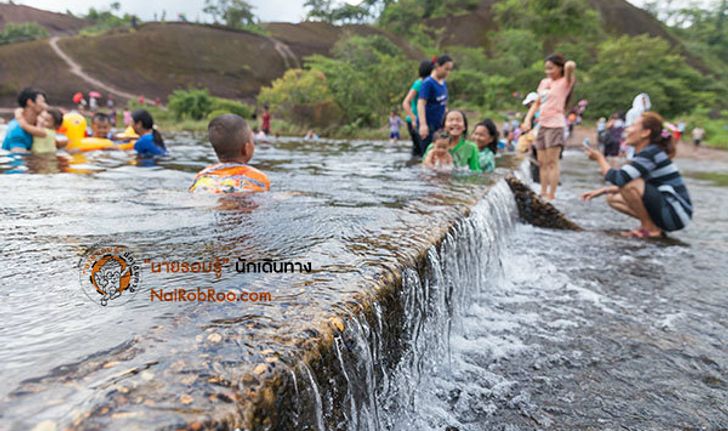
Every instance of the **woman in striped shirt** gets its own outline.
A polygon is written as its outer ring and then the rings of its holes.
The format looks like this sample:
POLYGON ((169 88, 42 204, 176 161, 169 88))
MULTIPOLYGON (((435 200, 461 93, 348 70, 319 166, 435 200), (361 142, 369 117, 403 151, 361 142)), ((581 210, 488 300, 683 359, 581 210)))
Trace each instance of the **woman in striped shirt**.
POLYGON ((671 161, 676 151, 671 132, 663 128, 663 118, 654 112, 645 112, 627 129, 626 143, 635 147, 635 157, 620 169, 612 169, 602 154, 594 150, 587 150, 587 156, 598 163, 606 181, 613 185, 585 193, 581 197, 585 202, 603 194, 608 194, 607 202, 614 209, 639 220, 641 224, 638 229, 627 232, 627 236, 642 238, 663 236, 663 232, 680 230, 688 224, 692 217, 693 207, 685 184, 675 164, 671 161))

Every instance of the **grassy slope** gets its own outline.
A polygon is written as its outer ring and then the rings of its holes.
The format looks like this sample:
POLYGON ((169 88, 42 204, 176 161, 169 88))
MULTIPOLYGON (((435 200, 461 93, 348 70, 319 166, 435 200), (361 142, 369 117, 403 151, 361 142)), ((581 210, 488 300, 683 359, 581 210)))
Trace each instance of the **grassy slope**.
POLYGON ((26 86, 33 86, 41 88, 47 91, 49 99, 52 104, 70 104, 72 94, 79 90, 85 90, 86 86, 84 82, 69 72, 64 62, 54 54, 46 41, 27 42, 0 46, 0 57, 1 61, 0 74, 0 107, 14 107, 17 94, 20 89, 26 86))

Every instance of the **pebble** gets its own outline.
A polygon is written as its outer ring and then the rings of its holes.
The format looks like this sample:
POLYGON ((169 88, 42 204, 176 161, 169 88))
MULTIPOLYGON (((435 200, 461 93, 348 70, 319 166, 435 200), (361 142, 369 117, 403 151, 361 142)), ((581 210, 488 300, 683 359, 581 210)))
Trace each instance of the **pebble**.
POLYGON ((57 426, 55 422, 48 420, 39 423, 31 430, 34 431, 55 431, 57 430, 57 426))
POLYGON ((211 333, 211 334, 207 336, 207 340, 212 343, 217 343, 221 342, 223 337, 220 334, 216 333, 211 333))

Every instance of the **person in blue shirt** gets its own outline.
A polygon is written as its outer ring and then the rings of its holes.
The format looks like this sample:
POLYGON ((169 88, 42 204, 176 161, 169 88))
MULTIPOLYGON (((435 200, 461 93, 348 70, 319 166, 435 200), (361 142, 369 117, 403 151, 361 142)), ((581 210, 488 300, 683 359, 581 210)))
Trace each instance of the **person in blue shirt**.
MULTIPOLYGON (((17 100, 19 105, 22 109, 22 116, 29 125, 37 125, 38 116, 47 108, 45 93, 40 90, 28 87, 23 89, 19 94, 17 100)), ((2 149, 11 152, 29 152, 32 147, 33 139, 32 135, 23 129, 15 118, 8 123, 6 134, 2 144, 2 149)))
POLYGON ((420 137, 422 138, 420 143, 423 154, 428 145, 432 142, 432 138, 435 131, 440 128, 443 122, 447 108, 448 94, 446 79, 454 67, 454 63, 451 57, 447 55, 443 55, 435 59, 431 75, 423 81, 418 95, 417 112, 418 114, 417 118, 420 137))
POLYGON ((132 127, 136 133, 140 136, 134 145, 134 149, 140 157, 163 156, 167 154, 167 150, 161 135, 154 126, 154 120, 150 113, 145 110, 142 109, 132 112, 132 127))

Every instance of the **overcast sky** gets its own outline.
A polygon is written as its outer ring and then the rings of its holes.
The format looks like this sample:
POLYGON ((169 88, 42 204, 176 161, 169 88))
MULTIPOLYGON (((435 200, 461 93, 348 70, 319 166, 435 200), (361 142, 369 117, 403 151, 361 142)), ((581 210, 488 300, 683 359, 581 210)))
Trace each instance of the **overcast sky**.
MULTIPOLYGON (((202 12, 205 0, 120 0, 122 11, 135 14, 143 20, 153 20, 156 12, 158 19, 165 10, 167 20, 176 20, 177 14, 185 13, 189 20, 196 21, 198 18, 203 21, 207 19, 202 12)), ((284 21, 297 22, 302 20, 305 14, 303 6, 304 0, 248 0, 255 7, 254 12, 263 22, 284 21)), ((52 11, 63 12, 69 10, 75 14, 80 15, 86 13, 90 7, 105 8, 114 0, 15 0, 15 4, 22 4, 52 11)), ((645 0, 628 0, 639 7, 646 2, 645 0)), ((691 0, 676 0, 675 3, 687 3, 691 0)), ((357 4, 359 0, 347 0, 351 3, 357 4)), ((711 0, 700 0, 701 3, 711 0)))

